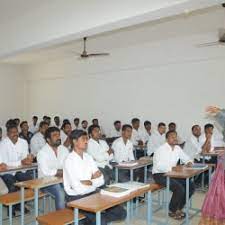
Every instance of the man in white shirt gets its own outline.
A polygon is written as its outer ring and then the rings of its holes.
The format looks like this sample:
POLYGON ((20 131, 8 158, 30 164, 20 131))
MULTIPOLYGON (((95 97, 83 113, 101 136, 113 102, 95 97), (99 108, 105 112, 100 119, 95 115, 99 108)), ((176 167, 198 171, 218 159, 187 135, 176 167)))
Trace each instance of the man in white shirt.
MULTIPOLYGON (((163 186, 166 186, 166 176, 163 175, 166 173, 172 171, 173 167, 177 166, 178 161, 180 160, 188 166, 192 166, 192 162, 190 159, 177 144, 177 133, 174 131, 168 131, 166 135, 166 143, 160 146, 155 152, 153 158, 153 169, 152 171, 155 182, 163 186)), ((170 211, 169 215, 175 219, 179 220, 185 217, 185 215, 182 211, 186 201, 186 179, 175 179, 171 178, 170 181, 170 189, 173 193, 170 203, 169 207, 170 211)), ((189 197, 193 196, 194 190, 194 185, 191 180, 189 185, 190 190, 189 197)))
POLYGON ((100 127, 101 133, 102 138, 105 138, 106 136, 105 132, 102 126, 100 126, 99 121, 97 118, 94 118, 92 121, 92 125, 98 125, 100 127))
POLYGON ((106 142, 106 141, 100 139, 101 135, 100 127, 97 125, 91 125, 88 129, 88 131, 90 138, 88 142, 88 144, 87 153, 91 155, 95 161, 99 169, 103 174, 106 186, 107 185, 109 185, 113 179, 113 171, 109 161, 113 159, 113 153, 112 148, 111 150, 106 142))
POLYGON ((121 121, 118 120, 114 122, 114 127, 112 131, 111 132, 110 137, 112 138, 121 137, 121 130, 122 124, 121 126, 121 121))
MULTIPOLYGON (((171 131, 176 131, 177 132, 177 127, 176 123, 172 122, 171 121, 168 125, 168 130, 171 131)), ((178 146, 179 144, 182 149, 183 147, 185 143, 185 142, 177 133, 177 135, 178 146)))
POLYGON ((80 129, 79 123, 80 125, 80 119, 78 118, 74 118, 74 129, 77 130, 75 129, 80 129))
POLYGON ((59 116, 55 116, 54 119, 55 126, 60 129, 61 129, 60 117, 59 116))
MULTIPOLYGON (((43 148, 39 151, 37 155, 38 169, 38 177, 40 178, 44 177, 55 176, 62 177, 63 173, 62 168, 63 170, 63 164, 66 157, 68 156, 69 152, 67 148, 62 145, 61 146, 60 131, 57 127, 49 127, 46 131, 45 136, 46 142, 47 142, 43 148)), ((60 184, 56 184, 42 189, 43 192, 47 192, 51 194, 55 197, 55 202, 56 210, 57 210, 65 208, 65 197, 63 188, 60 184)))
POLYGON ((144 125, 145 130, 143 136, 144 134, 144 143, 146 144, 148 141, 151 135, 151 122, 150 121, 146 121, 145 120, 144 125))
POLYGON ((60 133, 61 141, 64 146, 68 148, 70 147, 70 140, 69 136, 72 130, 72 127, 70 122, 69 121, 65 121, 62 126, 60 133))
POLYGON ((37 132, 38 132, 39 127, 38 124, 38 117, 37 116, 33 116, 32 119, 32 124, 28 127, 30 128, 30 132, 34 134, 37 132))
MULTIPOLYGON (((126 162, 135 160, 133 150, 133 145, 131 141, 130 141, 132 134, 132 126, 127 124, 124 124, 122 128, 122 136, 114 141, 112 145, 112 148, 114 152, 114 159, 116 163, 126 162)), ((125 182, 129 180, 130 176, 129 171, 123 170, 122 169, 119 173, 119 181, 121 182, 125 182)), ((144 172, 141 168, 140 170, 135 170, 134 173, 134 179, 137 180, 137 179, 142 181, 144 178, 144 172)))
POLYGON ((83 120, 81 124, 82 126, 82 130, 86 132, 88 132, 88 121, 87 120, 83 120))
MULTIPOLYGON (((70 137, 72 141, 72 151, 66 159, 64 163, 63 171, 64 185, 64 189, 66 193, 66 201, 68 202, 82 198, 95 193, 97 188, 104 185, 104 178, 102 174, 99 170, 95 162, 92 157, 88 154, 86 152, 88 144, 88 137, 86 132, 81 130, 75 130, 71 133, 70 137)), ((101 224, 106 225, 113 221, 125 219, 126 213, 122 206, 116 206, 104 211, 106 212, 101 214, 101 224)), ((96 222, 96 217, 94 213, 81 212, 86 215, 85 224, 94 225, 96 222)))
POLYGON ((46 143, 46 141, 44 137, 45 137, 45 133, 49 126, 47 122, 43 121, 39 124, 39 132, 36 133, 31 139, 30 146, 31 152, 36 158, 37 154, 46 143))
MULTIPOLYGON (((5 165, 15 167, 25 165, 31 165, 33 160, 33 156, 29 155, 28 148, 28 144, 26 140, 19 138, 19 134, 17 126, 14 122, 11 122, 7 124, 7 137, 1 142, 0 147, 0 153, 1 163, 3 163, 3 167, 4 169, 5 165)), ((7 187, 10 193, 11 192, 15 192, 19 190, 14 184, 21 181, 31 180, 32 176, 30 175, 29 171, 25 172, 21 172, 11 173, 10 172, 4 175, 2 175, 2 178, 7 187)), ((15 210, 20 210, 19 205, 16 205, 13 209, 13 214, 15 214, 15 210)))
POLYGON ((160 122, 158 125, 158 129, 154 132, 153 132, 149 138, 147 146, 148 151, 147 152, 150 157, 156 150, 157 149, 162 145, 164 144, 166 140, 165 139, 166 126, 165 123, 160 122))
POLYGON ((144 144, 144 140, 143 133, 139 128, 140 128, 140 120, 137 118, 133 118, 131 122, 132 124, 132 135, 131 140, 133 144, 133 145, 137 146, 135 145, 142 145, 144 144))

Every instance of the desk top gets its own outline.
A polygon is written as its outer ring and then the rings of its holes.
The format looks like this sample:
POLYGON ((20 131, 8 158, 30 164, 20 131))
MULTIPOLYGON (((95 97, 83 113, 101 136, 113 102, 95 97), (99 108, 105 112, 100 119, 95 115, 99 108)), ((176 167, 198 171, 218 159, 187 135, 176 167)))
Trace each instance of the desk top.
POLYGON ((223 153, 225 149, 221 147, 216 147, 213 151, 209 152, 206 152, 200 154, 203 156, 218 156, 223 153))
POLYGON ((30 189, 41 188, 49 186, 56 184, 62 183, 63 182, 63 178, 59 177, 51 176, 53 177, 48 177, 36 179, 20 182, 16 183, 15 185, 19 187, 29 188, 30 189))
POLYGON ((105 195, 98 193, 88 196, 78 200, 73 201, 68 203, 68 206, 72 208, 78 208, 78 209, 94 213, 108 209, 121 204, 141 195, 149 191, 153 192, 162 188, 160 185, 156 184, 149 184, 149 186, 142 188, 127 195, 119 198, 117 198, 105 195))
POLYGON ((38 168, 38 164, 37 163, 33 163, 30 165, 23 165, 16 167, 9 166, 8 165, 7 170, 3 171, 0 172, 0 175, 3 175, 9 173, 17 172, 22 171, 33 170, 38 168))
POLYGON ((142 159, 131 161, 135 163, 136 161, 138 164, 131 166, 122 166, 118 164, 113 167, 115 167, 121 169, 126 169, 128 170, 141 168, 146 166, 154 164, 153 163, 153 162, 152 158, 148 157, 143 158, 145 157, 142 158, 142 159))
POLYGON ((210 169, 208 168, 212 166, 212 164, 209 164, 207 168, 203 169, 193 169, 189 167, 188 169, 187 167, 180 165, 175 167, 172 171, 165 174, 165 176, 167 176, 171 178, 184 179, 193 177, 206 171, 210 169))

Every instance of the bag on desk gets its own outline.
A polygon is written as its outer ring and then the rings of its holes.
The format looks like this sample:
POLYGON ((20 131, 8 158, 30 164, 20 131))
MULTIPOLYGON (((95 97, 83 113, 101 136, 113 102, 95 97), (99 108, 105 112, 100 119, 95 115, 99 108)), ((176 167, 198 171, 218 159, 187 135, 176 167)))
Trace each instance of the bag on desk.
POLYGON ((8 188, 7 187, 1 177, 0 180, 0 196, 8 193, 8 188))

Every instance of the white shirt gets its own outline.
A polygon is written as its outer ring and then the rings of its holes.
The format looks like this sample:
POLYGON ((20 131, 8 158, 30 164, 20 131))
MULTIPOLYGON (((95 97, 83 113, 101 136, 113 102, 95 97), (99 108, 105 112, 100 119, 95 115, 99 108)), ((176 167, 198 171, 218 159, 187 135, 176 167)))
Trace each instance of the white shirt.
POLYGON ((183 151, 190 157, 190 159, 194 160, 195 159, 199 160, 200 158, 200 154, 202 151, 202 145, 200 141, 200 140, 201 139, 196 137, 192 134, 188 141, 185 143, 183 151))
POLYGON ((121 137, 121 131, 122 130, 118 131, 114 128, 113 129, 110 133, 110 137, 121 137))
POLYGON ((69 152, 67 148, 62 145, 60 145, 57 149, 57 157, 51 146, 47 143, 46 143, 44 147, 39 151, 37 155, 38 169, 38 176, 39 178, 43 177, 52 176, 56 175, 57 171, 58 170, 63 169, 63 164, 66 157, 68 156, 69 152))
POLYGON ((63 173, 64 189, 67 194, 71 196, 82 195, 90 193, 96 190, 96 188, 101 186, 104 184, 104 180, 103 175, 96 179, 92 179, 92 175, 96 172, 98 171, 97 165, 96 164, 92 157, 88 154, 84 152, 83 154, 83 158, 82 158, 74 151, 72 151, 68 156, 64 162, 63 173), (85 185, 79 182, 83 180, 89 180, 93 181, 91 186, 85 185))
POLYGON ((144 137, 143 132, 139 129, 137 130, 133 128, 132 131, 132 135, 131 140, 133 144, 134 145, 138 145, 138 141, 140 141, 140 140, 144 142, 144 137))
POLYGON ((94 139, 90 138, 88 142, 88 144, 87 153, 91 155, 96 162, 98 167, 105 168, 103 167, 107 166, 111 167, 109 163, 110 160, 113 159, 113 154, 109 155, 107 151, 109 150, 109 147, 107 143, 103 140, 99 140, 99 142, 95 141, 94 139))
POLYGON ((165 134, 163 134, 161 135, 157 129, 156 131, 152 133, 152 134, 149 138, 147 145, 148 152, 147 150, 148 155, 150 155, 156 151, 156 149, 157 149, 162 145, 164 144, 166 140, 165 138, 165 134))
POLYGON ((68 134, 67 136, 63 130, 60 130, 60 134, 61 142, 63 145, 66 140, 67 140, 68 136, 68 134))
POLYGON ((33 123, 29 125, 29 131, 33 133, 34 134, 38 132, 39 128, 39 124, 37 123, 34 127, 33 123))
POLYGON ((145 130, 143 133, 143 138, 145 144, 149 139, 151 135, 151 134, 148 133, 146 129, 145 130))
POLYGON ((32 138, 30 144, 31 153, 35 156, 37 155, 37 154, 42 148, 46 143, 46 141, 42 133, 40 132, 36 133, 32 138))
POLYGON ((114 159, 117 163, 130 161, 134 160, 133 145, 131 141, 129 139, 125 145, 123 138, 121 137, 114 141, 112 145, 112 149, 114 150, 114 159))
POLYGON ((14 144, 7 136, 5 139, 3 139, 0 145, 0 153, 2 162, 8 165, 9 166, 20 166, 21 164, 21 160, 25 159, 29 153, 28 148, 28 144, 26 140, 19 138, 18 137, 18 141, 14 144))
POLYGON ((172 151, 171 146, 167 143, 165 143, 156 150, 153 157, 153 167, 152 172, 153 174, 160 173, 166 173, 172 171, 172 167, 175 167, 177 164, 179 159, 184 163, 186 164, 191 161, 190 159, 177 144, 172 151))

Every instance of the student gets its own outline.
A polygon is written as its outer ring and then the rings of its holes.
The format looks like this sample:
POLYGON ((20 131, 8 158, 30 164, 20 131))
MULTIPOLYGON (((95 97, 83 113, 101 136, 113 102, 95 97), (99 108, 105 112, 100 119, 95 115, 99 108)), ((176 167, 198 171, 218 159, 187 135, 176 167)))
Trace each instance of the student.
MULTIPOLYGON (((96 188, 101 187, 104 183, 104 178, 102 174, 99 170, 95 162, 92 157, 88 154, 86 152, 88 144, 88 137, 86 132, 81 130, 73 130, 70 136, 72 141, 72 148, 73 150, 66 159, 64 163, 63 173, 64 183, 64 187, 66 194, 66 201, 68 202, 79 199, 83 198, 96 192, 96 188)), ((123 220, 126 216, 126 212, 122 206, 116 206, 106 210, 101 215, 101 224, 106 225, 112 221, 123 220)), ((92 225, 96 224, 96 218, 95 214, 86 212, 81 212, 86 215, 85 224, 92 225)))
POLYGON ((121 130, 122 124, 121 126, 121 121, 117 120, 114 122, 114 127, 112 131, 111 132, 110 137, 112 138, 121 137, 121 130))
POLYGON ((184 147, 183 151, 188 155, 191 160, 198 162, 200 161, 200 154, 202 151, 202 145, 200 141, 201 131, 201 127, 198 125, 193 125, 191 131, 192 129, 192 134, 191 136, 187 141, 184 146, 184 147))
MULTIPOLYGON (((177 133, 176 128, 177 128, 176 123, 172 122, 170 124, 169 122, 168 129, 170 131, 176 131, 177 133)), ((182 148, 185 142, 179 135, 177 135, 178 145, 180 145, 182 148)))
POLYGON ((81 124, 82 126, 82 130, 88 132, 88 124, 87 120, 83 120, 81 124))
MULTIPOLYGON (((60 131, 57 127, 49 127, 46 131, 45 135, 46 143, 44 147, 39 151, 37 155, 38 169, 38 177, 40 178, 44 177, 55 176, 62 177, 63 173, 62 171, 65 158, 68 156, 69 152, 67 148, 62 145, 61 146, 60 131)), ((56 184, 42 189, 43 192, 47 192, 51 194, 55 197, 55 202, 56 210, 57 210, 65 208, 65 200, 64 191, 61 185, 60 184, 56 184)))
POLYGON ((165 123, 160 122, 158 125, 158 129, 154 132, 153 132, 148 141, 147 147, 148 151, 149 152, 147 152, 150 157, 155 151, 157 149, 163 144, 165 143, 165 137, 166 127, 165 123))
POLYGON ((140 120, 137 118, 133 118, 131 122, 132 124, 132 135, 131 140, 134 146, 135 145, 143 145, 144 143, 144 139, 143 134, 139 128, 140 128, 140 120))
POLYGON ((38 117, 37 116, 33 116, 32 119, 32 124, 28 127, 30 127, 30 133, 31 131, 34 135, 37 131, 38 132, 39 127, 38 124, 38 117))
MULTIPOLYGON (((135 160, 133 150, 133 145, 130 139, 131 139, 132 133, 132 126, 127 124, 126 124, 122 126, 122 136, 114 141, 112 145, 112 148, 114 152, 114 159, 117 163, 126 162, 130 161, 135 160)), ((121 182, 125 182, 129 180, 129 171, 123 170, 122 169, 119 173, 119 181, 121 182)), ((139 169, 134 171, 134 179, 137 180, 143 181, 144 179, 144 171, 143 169, 139 169)))
POLYGON ((101 134, 100 127, 97 125, 91 125, 88 129, 88 133, 91 138, 89 139, 88 144, 87 152, 92 156, 96 163, 99 169, 103 174, 106 186, 107 184, 108 186, 113 179, 113 172, 112 167, 110 164, 110 160, 114 159, 113 158, 113 151, 109 147, 105 140, 100 140, 101 134))
POLYGON ((59 116, 55 116, 54 119, 55 126, 60 129, 61 127, 60 121, 60 117, 59 116))
POLYGON ((61 128, 60 135, 62 144, 66 147, 69 148, 70 146, 70 141, 69 136, 72 131, 72 127, 70 122, 69 121, 65 121, 67 122, 64 122, 61 128))
MULTIPOLYGON (((155 152, 153 158, 153 169, 152 171, 155 182, 163 186, 166 186, 166 176, 163 175, 166 173, 172 171, 172 168, 176 166, 179 160, 180 160, 186 164, 186 166, 191 166, 192 162, 190 159, 177 144, 177 133, 174 131, 168 131, 166 134, 166 143, 160 146, 155 152)), ((170 181, 170 189, 173 193, 170 203, 169 207, 170 211, 169 216, 175 219, 179 220, 185 217, 185 213, 181 212, 184 206, 186 201, 186 179, 176 179, 172 178, 170 181)), ((190 192, 189 197, 193 196, 194 190, 194 185, 191 180, 189 188, 190 192)))
POLYGON ((31 139, 33 136, 33 132, 32 134, 29 130, 29 127, 27 121, 23 121, 20 123, 20 127, 21 131, 19 135, 19 137, 27 141, 29 147, 31 139))
POLYGON ((94 118, 92 121, 92 125, 98 125, 100 127, 101 133, 102 138, 105 138, 106 137, 105 132, 102 126, 100 126, 99 121, 97 118, 94 118))
POLYGON ((20 123, 20 119, 19 118, 15 118, 14 121, 16 124, 17 128, 19 128, 20 123))
POLYGON ((45 139, 44 136, 45 138, 45 133, 49 126, 47 122, 43 121, 39 124, 39 132, 38 132, 32 137, 30 145, 31 153, 36 157, 37 154, 46 143, 45 139))
MULTIPOLYGON (((15 166, 13 167, 24 165, 31 165, 33 160, 33 156, 29 155, 28 148, 28 142, 23 139, 19 138, 19 134, 18 130, 17 125, 14 121, 13 123, 8 123, 7 126, 7 137, 2 141, 0 145, 0 149, 1 161, 8 166, 15 166)), ((15 192, 19 190, 19 188, 15 186, 15 183, 18 182, 22 181, 31 180, 32 176, 30 175, 29 171, 25 172, 21 172, 11 173, 10 172, 1 176, 8 189, 10 193, 15 192)), ((20 209, 20 205, 16 205, 13 209, 13 214, 15 214, 15 211, 19 211, 20 209)))
POLYGON ((74 118, 74 129, 80 129, 79 125, 80 121, 80 119, 78 118, 74 118))
POLYGON ((43 117, 43 121, 44 121, 49 125, 47 126, 51 126, 51 117, 47 116, 45 116, 43 117))
POLYGON ((144 143, 147 143, 151 135, 151 122, 149 121, 145 121, 144 124, 145 131, 144 134, 144 143))

